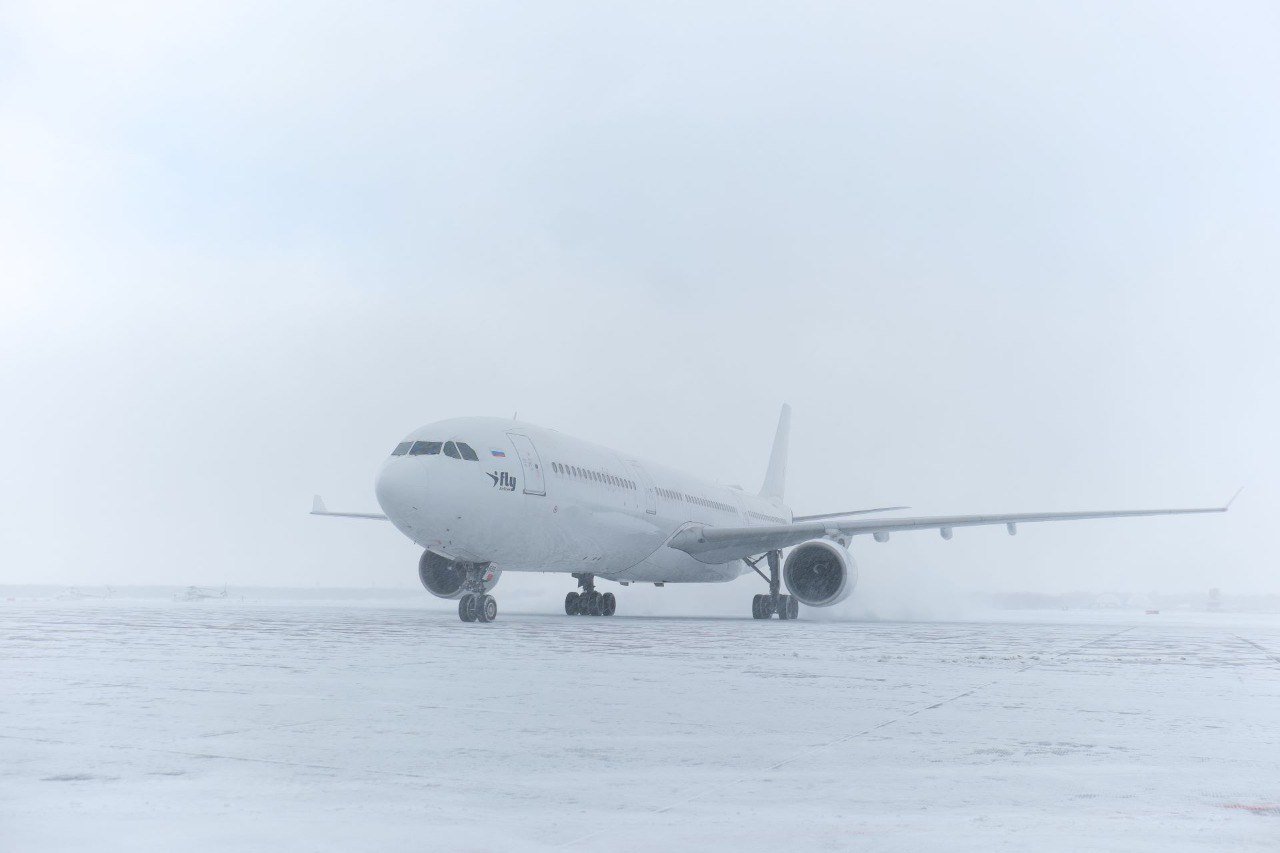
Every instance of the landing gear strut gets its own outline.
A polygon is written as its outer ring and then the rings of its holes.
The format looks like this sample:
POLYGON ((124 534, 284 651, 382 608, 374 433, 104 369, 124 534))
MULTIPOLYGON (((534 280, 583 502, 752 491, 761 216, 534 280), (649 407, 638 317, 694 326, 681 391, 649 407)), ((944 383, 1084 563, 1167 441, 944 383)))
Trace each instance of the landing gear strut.
POLYGON ((781 594, 780 563, 781 552, 773 549, 765 555, 768 562, 769 576, 765 576, 758 567, 759 557, 755 561, 749 560, 745 561, 769 583, 769 594, 755 594, 752 605, 752 616, 756 619, 769 619, 775 614, 782 620, 798 619, 799 611, 799 601, 792 595, 781 594))
POLYGON ((497 605, 494 597, 486 593, 486 580, 488 573, 488 565, 472 565, 467 566, 464 584, 465 593, 460 597, 458 607, 459 618, 465 622, 490 622, 497 618, 497 605))
POLYGON ((616 612, 616 599, 613 593, 600 593, 595 588, 593 575, 589 573, 574 573, 573 577, 577 579, 581 592, 574 591, 567 594, 565 600, 565 613, 569 615, 611 616, 616 612))

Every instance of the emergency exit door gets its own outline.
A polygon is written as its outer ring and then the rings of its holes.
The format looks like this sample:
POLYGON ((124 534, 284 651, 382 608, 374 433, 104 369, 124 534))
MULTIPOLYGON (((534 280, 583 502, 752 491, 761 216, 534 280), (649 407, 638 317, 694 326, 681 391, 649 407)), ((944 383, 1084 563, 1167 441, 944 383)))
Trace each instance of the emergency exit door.
POLYGON ((649 514, 657 514, 657 495, 653 482, 642 466, 634 460, 627 460, 628 467, 634 475, 645 496, 646 510, 649 514))

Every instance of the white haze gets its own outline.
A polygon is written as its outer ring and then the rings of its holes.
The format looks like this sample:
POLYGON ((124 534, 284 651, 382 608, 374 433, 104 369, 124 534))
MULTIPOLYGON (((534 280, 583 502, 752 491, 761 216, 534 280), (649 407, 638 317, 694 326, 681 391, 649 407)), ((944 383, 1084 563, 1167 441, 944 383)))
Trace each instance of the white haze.
MULTIPOLYGON (((1215 504, 1248 487, 1229 516, 1024 526, 1013 539, 1000 528, 855 541, 866 595, 857 614, 885 618, 974 590, 1280 590, 1268 522, 1279 512, 1276 386, 1280 212, 1280 12, 1274 4, 881 4, 639 4, 67 4, 17 1, 0 8, 0 583, 414 585, 417 550, 387 525, 307 517, 313 491, 335 508, 373 509, 372 474, 398 438, 419 424, 461 414, 512 415, 747 487, 759 486, 779 404, 795 406, 788 496, 801 514, 904 502, 921 514, 1215 504)), ((746 601, 741 588, 633 590, 635 609, 746 601)), ((513 585, 551 601, 569 587, 566 579, 538 575, 513 585)))

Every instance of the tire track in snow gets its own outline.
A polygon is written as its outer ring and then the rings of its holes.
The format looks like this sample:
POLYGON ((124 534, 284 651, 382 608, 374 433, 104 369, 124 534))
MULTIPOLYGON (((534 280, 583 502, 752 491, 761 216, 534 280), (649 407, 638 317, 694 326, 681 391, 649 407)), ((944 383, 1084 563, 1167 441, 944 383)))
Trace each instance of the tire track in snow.
POLYGON ((440 783, 431 775, 362 767, 349 767, 274 759, 170 749, 132 745, 99 743, 90 745, 59 739, 0 734, 0 739, 13 740, 61 746, 68 746, 82 749, 88 746, 99 749, 140 752, 200 759, 209 759, 311 769, 335 772, 340 774, 361 773, 413 779, 425 782, 431 787, 442 787, 440 783))
POLYGON ((1253 640, 1232 634, 1236 639, 1251 646, 1259 651, 1265 656, 1275 663, 1280 664, 1280 656, 1273 653, 1268 649, 1253 640))
MULTIPOLYGON (((746 775, 740 776, 726 783, 698 789, 664 806, 650 809, 648 813, 652 815, 667 814, 684 805, 747 782, 755 780, 759 775, 773 771, 813 754, 826 751, 867 735, 980 692, 1044 664, 1081 651, 1096 644, 1124 634, 1133 630, 1138 626, 1131 626, 1095 638, 1084 643, 1056 653, 1046 655, 1041 659, 1018 668, 1000 677, 977 685, 962 692, 825 743, 813 746, 795 753, 789 757, 746 775)), ((610 828, 603 828, 557 845, 560 850, 588 841, 606 832, 610 828)))

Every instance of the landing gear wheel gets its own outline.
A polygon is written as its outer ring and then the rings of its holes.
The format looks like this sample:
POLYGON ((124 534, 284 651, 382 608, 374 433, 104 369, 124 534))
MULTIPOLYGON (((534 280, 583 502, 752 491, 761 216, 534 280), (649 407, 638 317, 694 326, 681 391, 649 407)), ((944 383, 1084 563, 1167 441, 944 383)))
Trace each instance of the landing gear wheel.
POLYGON ((485 594, 481 596, 476 596, 476 604, 475 608, 477 621, 486 623, 491 622, 496 619, 497 611, 497 607, 496 600, 490 595, 485 594))
POLYGON ((471 593, 466 593, 459 599, 458 610, 458 614, 460 619, 465 622, 472 622, 476 621, 475 595, 471 593))
POLYGON ((581 614, 581 597, 577 591, 571 591, 566 595, 564 605, 566 614, 572 616, 581 614))
POLYGON ((616 610, 616 599, 613 593, 604 593, 601 600, 601 611, 603 616, 613 616, 616 610))
POLYGON ((799 600, 793 595, 788 596, 787 618, 793 620, 798 618, 799 614, 799 600))
POLYGON ((599 592, 593 591, 587 594, 586 613, 591 616, 600 616, 602 613, 602 596, 599 592))
POLYGON ((788 620, 792 618, 791 613, 791 596, 785 595, 779 595, 776 610, 778 616, 780 620, 788 620))
POLYGON ((752 606, 752 617, 755 619, 762 619, 767 618, 762 601, 766 598, 766 596, 758 594, 753 597, 752 606))

